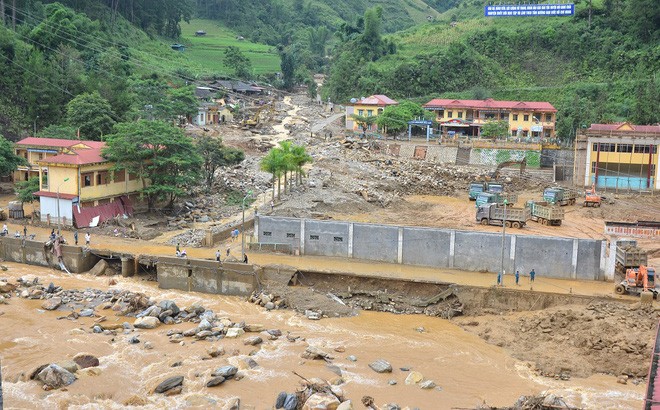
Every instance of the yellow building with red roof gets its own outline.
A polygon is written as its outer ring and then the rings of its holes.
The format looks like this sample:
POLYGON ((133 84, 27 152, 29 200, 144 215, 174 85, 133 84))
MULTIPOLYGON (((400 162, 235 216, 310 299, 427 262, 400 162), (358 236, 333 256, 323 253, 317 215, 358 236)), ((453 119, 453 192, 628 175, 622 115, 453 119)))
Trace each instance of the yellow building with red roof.
MULTIPOLYGON (((351 100, 351 103, 346 105, 346 129, 357 131, 362 131, 360 124, 354 119, 354 114, 363 117, 372 117, 380 115, 387 106, 398 105, 397 101, 391 99, 385 95, 373 95, 365 98, 351 100)), ((377 131, 377 124, 370 124, 365 131, 370 132, 377 131)))

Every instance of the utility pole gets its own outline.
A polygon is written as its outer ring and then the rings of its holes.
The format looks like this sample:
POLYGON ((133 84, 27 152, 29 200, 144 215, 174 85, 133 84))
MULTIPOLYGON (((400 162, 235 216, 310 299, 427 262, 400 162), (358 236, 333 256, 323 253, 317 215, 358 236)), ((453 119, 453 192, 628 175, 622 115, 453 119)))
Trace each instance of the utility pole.
POLYGON ((502 233, 501 256, 501 278, 502 282, 501 283, 504 287, 504 278, 505 274, 504 267, 505 245, 505 235, 507 212, 507 207, 508 201, 505 199, 503 203, 504 207, 503 219, 502 226, 502 233))
POLYGON ((245 259, 245 227, 244 229, 245 221, 245 200, 252 195, 252 191, 248 191, 248 192, 243 199, 242 204, 242 219, 241 232, 242 236, 241 251, 241 261, 242 263, 245 259))

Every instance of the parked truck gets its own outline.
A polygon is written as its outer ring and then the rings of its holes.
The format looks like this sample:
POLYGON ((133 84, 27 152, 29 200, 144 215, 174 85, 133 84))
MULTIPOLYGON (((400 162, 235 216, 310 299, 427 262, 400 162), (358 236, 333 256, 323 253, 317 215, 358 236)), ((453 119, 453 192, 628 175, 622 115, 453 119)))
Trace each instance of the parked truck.
POLYGON ((576 203, 577 195, 577 191, 561 187, 549 187, 544 189, 543 196, 543 200, 550 203, 550 204, 563 206, 568 205, 572 205, 576 203))
POLYGON ((510 205, 514 205, 517 200, 517 194, 501 192, 503 193, 482 192, 477 196, 476 201, 476 206, 477 208, 484 204, 493 203, 497 203, 501 204, 505 202, 510 205))
POLYGON ((648 262, 648 252, 638 247, 636 240, 624 239, 616 241, 615 269, 617 273, 625 275, 627 270, 636 268, 640 266, 646 266, 648 262))
POLYGON ((494 203, 481 205, 477 210, 476 215, 476 221, 483 225, 497 225, 501 226, 503 224, 507 227, 520 228, 524 227, 526 223, 531 217, 531 211, 527 208, 515 208, 505 205, 494 203))
POLYGON ((471 182, 469 188, 469 200, 476 200, 478 195, 483 192, 486 191, 486 183, 482 182, 471 182))
POLYGON ((531 200, 526 202, 526 207, 530 209, 531 213, 531 220, 538 222, 544 225, 561 226, 565 214, 564 209, 558 206, 550 204, 544 201, 537 201, 531 200))

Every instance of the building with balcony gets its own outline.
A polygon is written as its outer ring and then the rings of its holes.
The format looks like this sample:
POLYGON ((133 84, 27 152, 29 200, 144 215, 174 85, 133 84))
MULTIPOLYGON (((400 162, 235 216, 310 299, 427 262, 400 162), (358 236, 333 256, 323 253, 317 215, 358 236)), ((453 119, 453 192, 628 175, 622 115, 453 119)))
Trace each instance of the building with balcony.
POLYGON ((660 173, 658 157, 658 147, 660 143, 660 125, 635 125, 628 123, 616 123, 614 124, 592 124, 588 129, 584 129, 577 137, 575 149, 575 158, 574 181, 576 185, 587 186, 595 184, 596 188, 628 191, 633 190, 637 191, 660 189, 660 173))
POLYGON ((101 152, 106 143, 99 142, 90 147, 89 141, 76 141, 81 144, 74 149, 68 149, 64 152, 37 160, 37 166, 41 183, 40 189, 35 195, 40 197, 41 221, 51 223, 81 227, 92 226, 119 215, 132 213, 133 203, 139 200, 138 192, 144 187, 142 181, 125 170, 117 171, 111 170, 114 164, 102 157, 101 152))
POLYGON ((397 101, 391 99, 385 95, 374 95, 357 100, 355 99, 351 100, 351 103, 346 105, 346 129, 356 131, 374 132, 378 130, 377 124, 368 124, 364 127, 367 129, 362 129, 361 125, 355 120, 354 115, 357 115, 363 117, 374 117, 380 115, 387 106, 398 105, 397 101))
POLYGON ((434 99, 424 105, 424 109, 435 112, 437 125, 434 133, 449 136, 460 136, 477 137, 481 135, 481 128, 487 121, 507 121, 510 135, 519 138, 540 138, 555 139, 556 109, 548 102, 498 101, 491 99, 477 100, 434 99))
POLYGON ((40 170, 37 162, 50 157, 65 153, 71 153, 77 150, 89 149, 102 147, 104 143, 96 141, 87 141, 63 139, 28 137, 15 143, 15 154, 26 159, 29 165, 19 167, 14 173, 14 182, 26 181, 31 178, 39 176, 40 172, 47 176, 47 169, 40 170))

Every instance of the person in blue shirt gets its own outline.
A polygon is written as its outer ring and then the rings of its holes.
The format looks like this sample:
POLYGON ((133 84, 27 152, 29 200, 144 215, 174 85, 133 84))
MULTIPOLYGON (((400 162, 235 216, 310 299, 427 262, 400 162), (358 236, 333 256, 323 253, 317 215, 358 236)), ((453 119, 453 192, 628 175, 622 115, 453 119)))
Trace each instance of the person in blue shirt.
POLYGON ((535 276, 535 271, 533 268, 530 273, 530 282, 534 282, 535 276))
POLYGON ((519 283, 519 280, 520 274, 518 270, 516 270, 515 275, 515 283, 518 287, 519 283))

